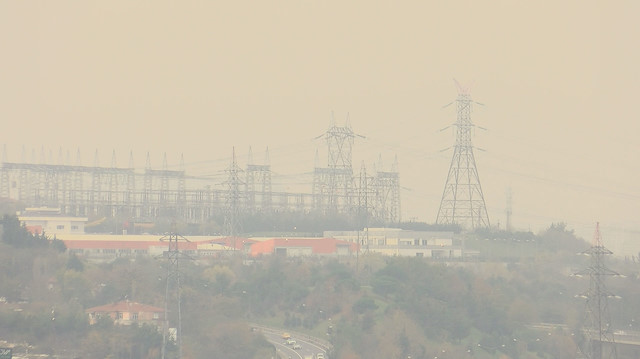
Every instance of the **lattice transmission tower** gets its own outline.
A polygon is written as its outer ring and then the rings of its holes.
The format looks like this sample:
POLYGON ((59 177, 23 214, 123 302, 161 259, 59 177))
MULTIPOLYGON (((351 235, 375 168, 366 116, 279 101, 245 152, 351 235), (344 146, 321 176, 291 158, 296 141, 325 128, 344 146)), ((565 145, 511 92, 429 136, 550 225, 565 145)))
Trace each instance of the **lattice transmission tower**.
POLYGON ((251 146, 249 149, 248 161, 246 169, 246 178, 245 189, 247 205, 248 209, 255 212, 269 212, 272 208, 272 197, 271 174, 271 170, 269 162, 269 154, 268 147, 265 153, 264 165, 258 165, 253 163, 253 156, 251 146))
POLYGON ((231 238, 232 243, 234 250, 237 249, 236 244, 236 239, 242 230, 241 219, 242 214, 244 211, 244 193, 240 190, 244 183, 240 177, 242 170, 237 163, 235 153, 235 147, 233 150, 232 159, 230 165, 226 171, 228 175, 226 183, 227 188, 225 198, 224 233, 231 238))
POLYGON ((170 339, 174 341, 177 348, 177 359, 182 358, 182 311, 181 290, 180 259, 192 259, 180 251, 180 242, 188 242, 190 241, 177 233, 173 223, 171 231, 159 239, 161 241, 168 241, 168 250, 163 254, 167 261, 167 269, 164 306, 163 341, 161 351, 161 358, 164 359, 168 357, 167 349, 170 339), (171 312, 172 318, 176 326, 174 332, 170 329, 169 318, 171 312), (174 309, 170 311, 170 306, 174 309))
POLYGON ((457 120, 454 125, 456 129, 456 142, 436 221, 437 224, 458 224, 465 227, 478 228, 489 227, 490 223, 476 165, 471 137, 474 125, 471 120, 472 100, 468 90, 462 87, 456 82, 459 94, 456 100, 457 112, 457 120))
POLYGON ((352 162, 352 149, 355 137, 363 137, 355 134, 351 128, 348 115, 345 126, 340 127, 335 124, 335 120, 332 114, 332 120, 331 127, 323 134, 315 138, 324 137, 326 141, 328 150, 328 168, 320 168, 317 164, 314 173, 314 184, 313 188, 314 204, 315 208, 325 213, 346 213, 352 210, 354 205, 353 201, 354 193, 353 189, 354 181, 352 162))
POLYGON ((393 163, 390 172, 383 169, 381 157, 376 168, 375 184, 376 200, 375 210, 376 208, 376 219, 387 225, 401 222, 400 203, 400 190, 398 166, 398 161, 396 156, 393 163))
POLYGON ((584 270, 575 274, 577 276, 589 276, 590 282, 589 289, 579 296, 586 300, 586 316, 582 332, 586 340, 580 347, 580 349, 587 359, 613 359, 617 358, 616 344, 614 338, 614 332, 609 311, 608 298, 620 298, 607 290, 604 279, 608 276, 619 276, 621 275, 607 268, 604 262, 605 256, 613 253, 603 246, 599 226, 597 222, 592 246, 582 254, 590 256, 590 266, 584 270))

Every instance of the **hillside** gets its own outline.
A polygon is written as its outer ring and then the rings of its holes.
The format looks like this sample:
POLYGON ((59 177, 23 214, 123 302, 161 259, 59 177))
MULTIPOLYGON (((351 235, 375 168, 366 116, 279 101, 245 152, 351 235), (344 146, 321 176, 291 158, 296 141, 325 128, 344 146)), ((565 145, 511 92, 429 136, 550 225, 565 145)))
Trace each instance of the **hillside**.
MULTIPOLYGON (((215 261, 180 261, 182 358, 262 358, 271 356, 272 346, 257 333, 251 332, 248 323, 253 322, 307 333, 330 340, 334 346, 333 358, 538 358, 573 357, 577 350, 575 334, 584 317, 584 300, 574 297, 588 288, 588 280, 571 277, 572 273, 587 265, 586 258, 574 255, 589 246, 559 224, 542 233, 505 236, 499 233, 469 233, 464 244, 482 254, 475 262, 436 262, 418 258, 383 257, 369 254, 346 258, 271 258, 249 263, 235 256, 215 261), (544 333, 530 325, 538 323, 552 323, 544 333)), ((85 309, 124 299, 164 307, 167 262, 163 259, 143 257, 98 264, 68 254, 47 239, 30 237, 5 218, 3 240, 0 244, 0 298, 0 339, 13 343, 29 343, 32 352, 58 355, 62 358, 159 358, 163 337, 153 326, 117 326, 107 318, 90 327, 85 309)), ((610 290, 621 296, 621 305, 611 305, 612 324, 618 328, 628 328, 640 314, 638 275, 639 263, 612 262, 612 266, 627 277, 610 280, 610 290)), ((177 323, 176 299, 171 298, 169 306, 171 323, 177 323)), ((171 346, 166 357, 177 357, 177 347, 171 346)))

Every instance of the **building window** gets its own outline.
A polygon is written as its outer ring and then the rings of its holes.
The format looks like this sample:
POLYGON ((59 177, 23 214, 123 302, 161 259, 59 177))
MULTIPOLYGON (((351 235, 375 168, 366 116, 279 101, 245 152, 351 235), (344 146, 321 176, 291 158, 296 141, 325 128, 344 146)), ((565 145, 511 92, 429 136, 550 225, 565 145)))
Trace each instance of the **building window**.
POLYGON ((59 230, 63 230, 64 229, 64 225, 57 225, 56 229, 59 230))
POLYGON ((123 319, 123 314, 122 312, 118 312, 117 315, 117 319, 123 319))
POLYGON ((155 312, 154 314, 153 312, 153 319, 159 319, 159 313, 155 312))
POLYGON ((72 225, 71 228, 73 230, 78 230, 78 226, 76 225, 72 225))
POLYGON ((138 320, 138 313, 132 313, 131 318, 133 320, 138 320))

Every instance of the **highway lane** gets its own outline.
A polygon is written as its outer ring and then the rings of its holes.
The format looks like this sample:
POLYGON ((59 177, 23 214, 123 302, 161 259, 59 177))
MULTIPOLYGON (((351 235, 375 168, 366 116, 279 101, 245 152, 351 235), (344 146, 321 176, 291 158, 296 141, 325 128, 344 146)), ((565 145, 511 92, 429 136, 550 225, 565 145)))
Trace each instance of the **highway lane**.
POLYGON ((292 337, 301 347, 300 349, 294 350, 291 345, 287 345, 280 335, 283 333, 268 332, 264 331, 262 332, 266 339, 274 345, 280 358, 289 359, 287 358, 296 359, 304 359, 308 357, 316 358, 315 357, 317 353, 324 353, 326 358, 326 353, 324 349, 305 338, 296 337, 292 337))

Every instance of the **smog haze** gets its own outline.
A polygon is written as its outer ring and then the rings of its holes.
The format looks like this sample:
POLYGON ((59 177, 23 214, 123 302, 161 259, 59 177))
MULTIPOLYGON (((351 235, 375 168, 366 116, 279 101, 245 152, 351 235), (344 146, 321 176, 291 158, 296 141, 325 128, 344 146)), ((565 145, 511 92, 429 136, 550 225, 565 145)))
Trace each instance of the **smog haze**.
POLYGON ((455 106, 447 106, 459 95, 454 79, 467 88, 476 103, 473 108, 475 158, 491 223, 504 227, 508 191, 512 192, 513 228, 537 232, 555 222, 564 222, 587 240, 599 221, 604 241, 613 252, 638 254, 640 199, 640 151, 637 97, 640 92, 638 2, 556 1, 529 2, 331 1, 295 0, 210 2, 180 1, 37 2, 33 1, 8 1, 0 3, 0 79, 0 113, 3 125, 2 138, 8 162, 30 161, 44 152, 56 162, 60 151, 74 163, 79 149, 83 165, 93 165, 96 150, 102 167, 111 165, 113 150, 119 166, 126 167, 133 152, 135 168, 144 168, 147 152, 154 168, 161 168, 164 152, 170 167, 176 169, 183 154, 187 174, 209 176, 220 183, 234 148, 240 166, 245 167, 250 147, 255 163, 262 163, 268 147, 275 188, 310 192, 315 155, 326 166, 327 147, 321 136, 333 121, 343 126, 347 118, 356 135, 352 152, 354 169, 389 169, 397 155, 403 220, 435 221, 451 158, 456 133, 449 126, 457 120, 455 106))

